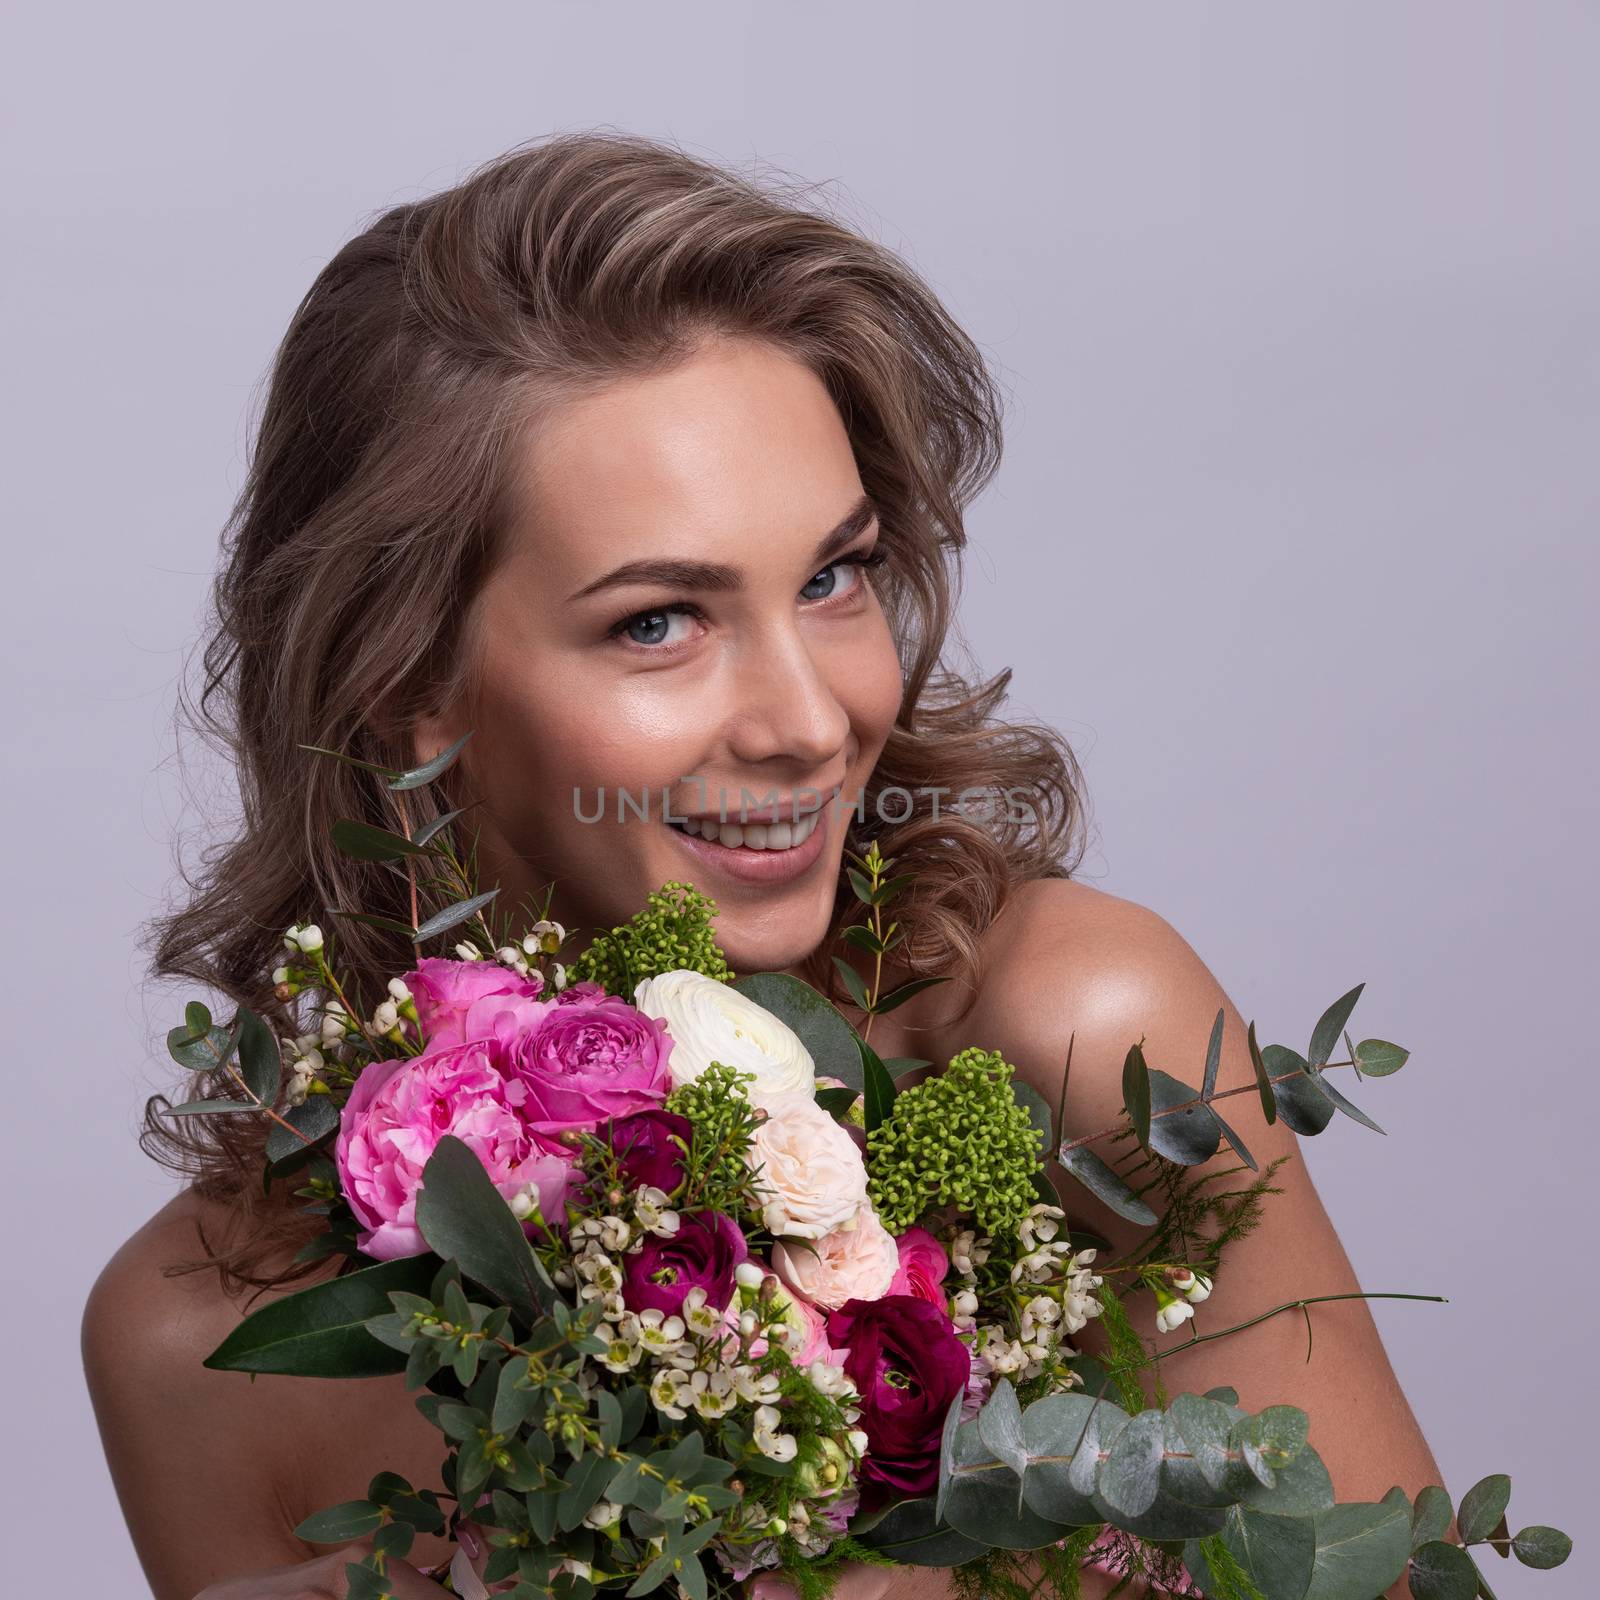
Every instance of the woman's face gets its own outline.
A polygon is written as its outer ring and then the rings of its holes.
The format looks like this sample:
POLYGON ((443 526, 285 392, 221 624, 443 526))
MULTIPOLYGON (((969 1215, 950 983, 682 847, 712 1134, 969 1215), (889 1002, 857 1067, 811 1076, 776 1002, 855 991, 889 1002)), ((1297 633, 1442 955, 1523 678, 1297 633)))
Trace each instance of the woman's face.
POLYGON ((423 756, 473 728, 462 766, 480 825, 479 876, 514 903, 554 882, 551 914, 575 932, 610 927, 630 916, 665 880, 688 880, 717 902, 716 935, 736 971, 777 970, 799 964, 822 939, 832 909, 846 828, 898 711, 903 686, 895 645, 862 559, 880 536, 840 416, 819 379, 793 358, 750 340, 719 340, 667 374, 627 379, 565 406, 528 438, 517 479, 520 507, 507 552, 480 597, 475 704, 418 729, 423 756))

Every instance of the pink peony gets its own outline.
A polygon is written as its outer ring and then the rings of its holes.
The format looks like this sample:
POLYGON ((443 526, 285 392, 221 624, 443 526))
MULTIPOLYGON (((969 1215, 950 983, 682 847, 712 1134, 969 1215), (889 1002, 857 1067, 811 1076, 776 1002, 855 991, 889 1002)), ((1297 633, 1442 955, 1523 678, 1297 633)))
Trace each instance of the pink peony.
POLYGON ((942 1311, 947 1310, 947 1298, 942 1285, 950 1263, 941 1242, 925 1229, 912 1227, 897 1238, 899 1266, 888 1293, 911 1295, 925 1300, 942 1311))
POLYGON ((428 1247, 416 1225, 415 1209, 424 1166, 441 1137, 454 1134, 476 1153, 506 1201, 532 1189, 545 1218, 560 1220, 573 1174, 572 1151, 526 1124, 484 1044, 476 1043, 432 1050, 416 1058, 372 1063, 361 1073, 342 1112, 334 1156, 342 1188, 362 1229, 358 1242, 363 1253, 382 1260, 423 1253, 428 1247))
POLYGON ((497 1036, 507 1074, 526 1089, 528 1102, 525 1113, 530 1125, 550 1134, 572 1129, 591 1130, 604 1120, 660 1107, 671 1087, 666 1064, 672 1043, 663 1025, 622 1000, 604 995, 596 999, 546 1006, 524 1031, 520 1017, 500 1015, 497 1036))
POLYGON ((494 962, 425 958, 403 979, 413 996, 426 1049, 431 1052, 466 1043, 489 1039, 494 1035, 496 1017, 510 1010, 524 1027, 549 1008, 549 1002, 540 999, 545 980, 535 971, 525 977, 494 962))

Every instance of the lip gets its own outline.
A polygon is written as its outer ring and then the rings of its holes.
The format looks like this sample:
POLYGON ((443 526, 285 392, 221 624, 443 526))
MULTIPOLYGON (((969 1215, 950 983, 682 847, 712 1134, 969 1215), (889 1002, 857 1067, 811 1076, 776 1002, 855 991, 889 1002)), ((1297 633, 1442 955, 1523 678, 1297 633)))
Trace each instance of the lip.
POLYGON ((808 815, 830 809, 838 799, 842 791, 842 782, 825 791, 815 803, 809 803, 802 808, 797 807, 794 795, 790 796, 788 803, 780 802, 755 808, 733 808, 726 815, 719 811, 698 813, 668 813, 672 820, 680 822, 687 820, 766 824, 799 821, 808 815))
POLYGON ((720 878, 742 883, 764 885, 787 883, 798 879, 814 867, 823 854, 831 828, 833 809, 829 806, 809 837, 800 846, 780 851, 755 850, 742 847, 728 847, 662 824, 695 859, 720 878))

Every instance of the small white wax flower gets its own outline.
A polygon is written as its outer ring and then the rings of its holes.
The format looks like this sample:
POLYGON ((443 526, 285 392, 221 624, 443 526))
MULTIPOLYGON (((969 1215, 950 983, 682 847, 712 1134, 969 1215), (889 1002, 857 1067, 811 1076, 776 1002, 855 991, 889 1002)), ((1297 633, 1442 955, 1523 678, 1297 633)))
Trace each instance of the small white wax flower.
POLYGON ((389 994, 397 1004, 403 1004, 412 999, 411 991, 401 978, 390 978, 387 986, 389 994))
POLYGON ((482 954, 471 941, 463 941, 455 945, 454 952, 458 959, 465 961, 477 961, 483 959, 482 954))
POLYGON ((398 1025, 399 1017, 398 1008, 393 1000, 385 1000, 376 1008, 373 1018, 373 1031, 380 1034, 387 1034, 398 1025))
POLYGON ((551 976, 552 987, 557 991, 564 990, 567 985, 568 979, 566 966, 559 962, 554 962, 552 965, 551 976))
POLYGON ((739 1287, 748 1290, 758 1290, 765 1276, 765 1269, 755 1262, 747 1260, 740 1263, 735 1270, 735 1280, 739 1287))
POLYGON ((1190 1302, 1200 1302, 1208 1298, 1212 1291, 1213 1285, 1212 1280, 1204 1274, 1194 1273, 1192 1277, 1192 1282, 1184 1288, 1184 1293, 1190 1302))
POLYGON ((315 955, 323 949, 324 941, 322 930, 315 924, 293 926, 285 937, 307 955, 315 955))
POLYGON ((273 969, 271 980, 275 986, 289 982, 290 976, 288 966, 280 966, 273 969))
POLYGON ((1158 1332, 1165 1333, 1174 1331, 1194 1315, 1192 1304, 1185 1300, 1174 1300, 1158 1308, 1156 1320, 1158 1332))

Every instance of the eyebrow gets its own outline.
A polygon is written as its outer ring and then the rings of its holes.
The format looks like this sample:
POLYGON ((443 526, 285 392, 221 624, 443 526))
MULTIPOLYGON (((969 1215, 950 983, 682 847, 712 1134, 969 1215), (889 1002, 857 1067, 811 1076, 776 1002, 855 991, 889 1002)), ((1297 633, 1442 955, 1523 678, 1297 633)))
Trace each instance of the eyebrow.
MULTIPOLYGON (((727 564, 671 557, 638 559, 621 565, 568 596, 568 604, 611 588, 651 583, 675 588, 730 592, 743 586, 740 569, 727 564)), ((879 514, 870 496, 864 493, 846 516, 820 540, 812 559, 814 571, 828 565, 831 557, 861 534, 879 514)))

